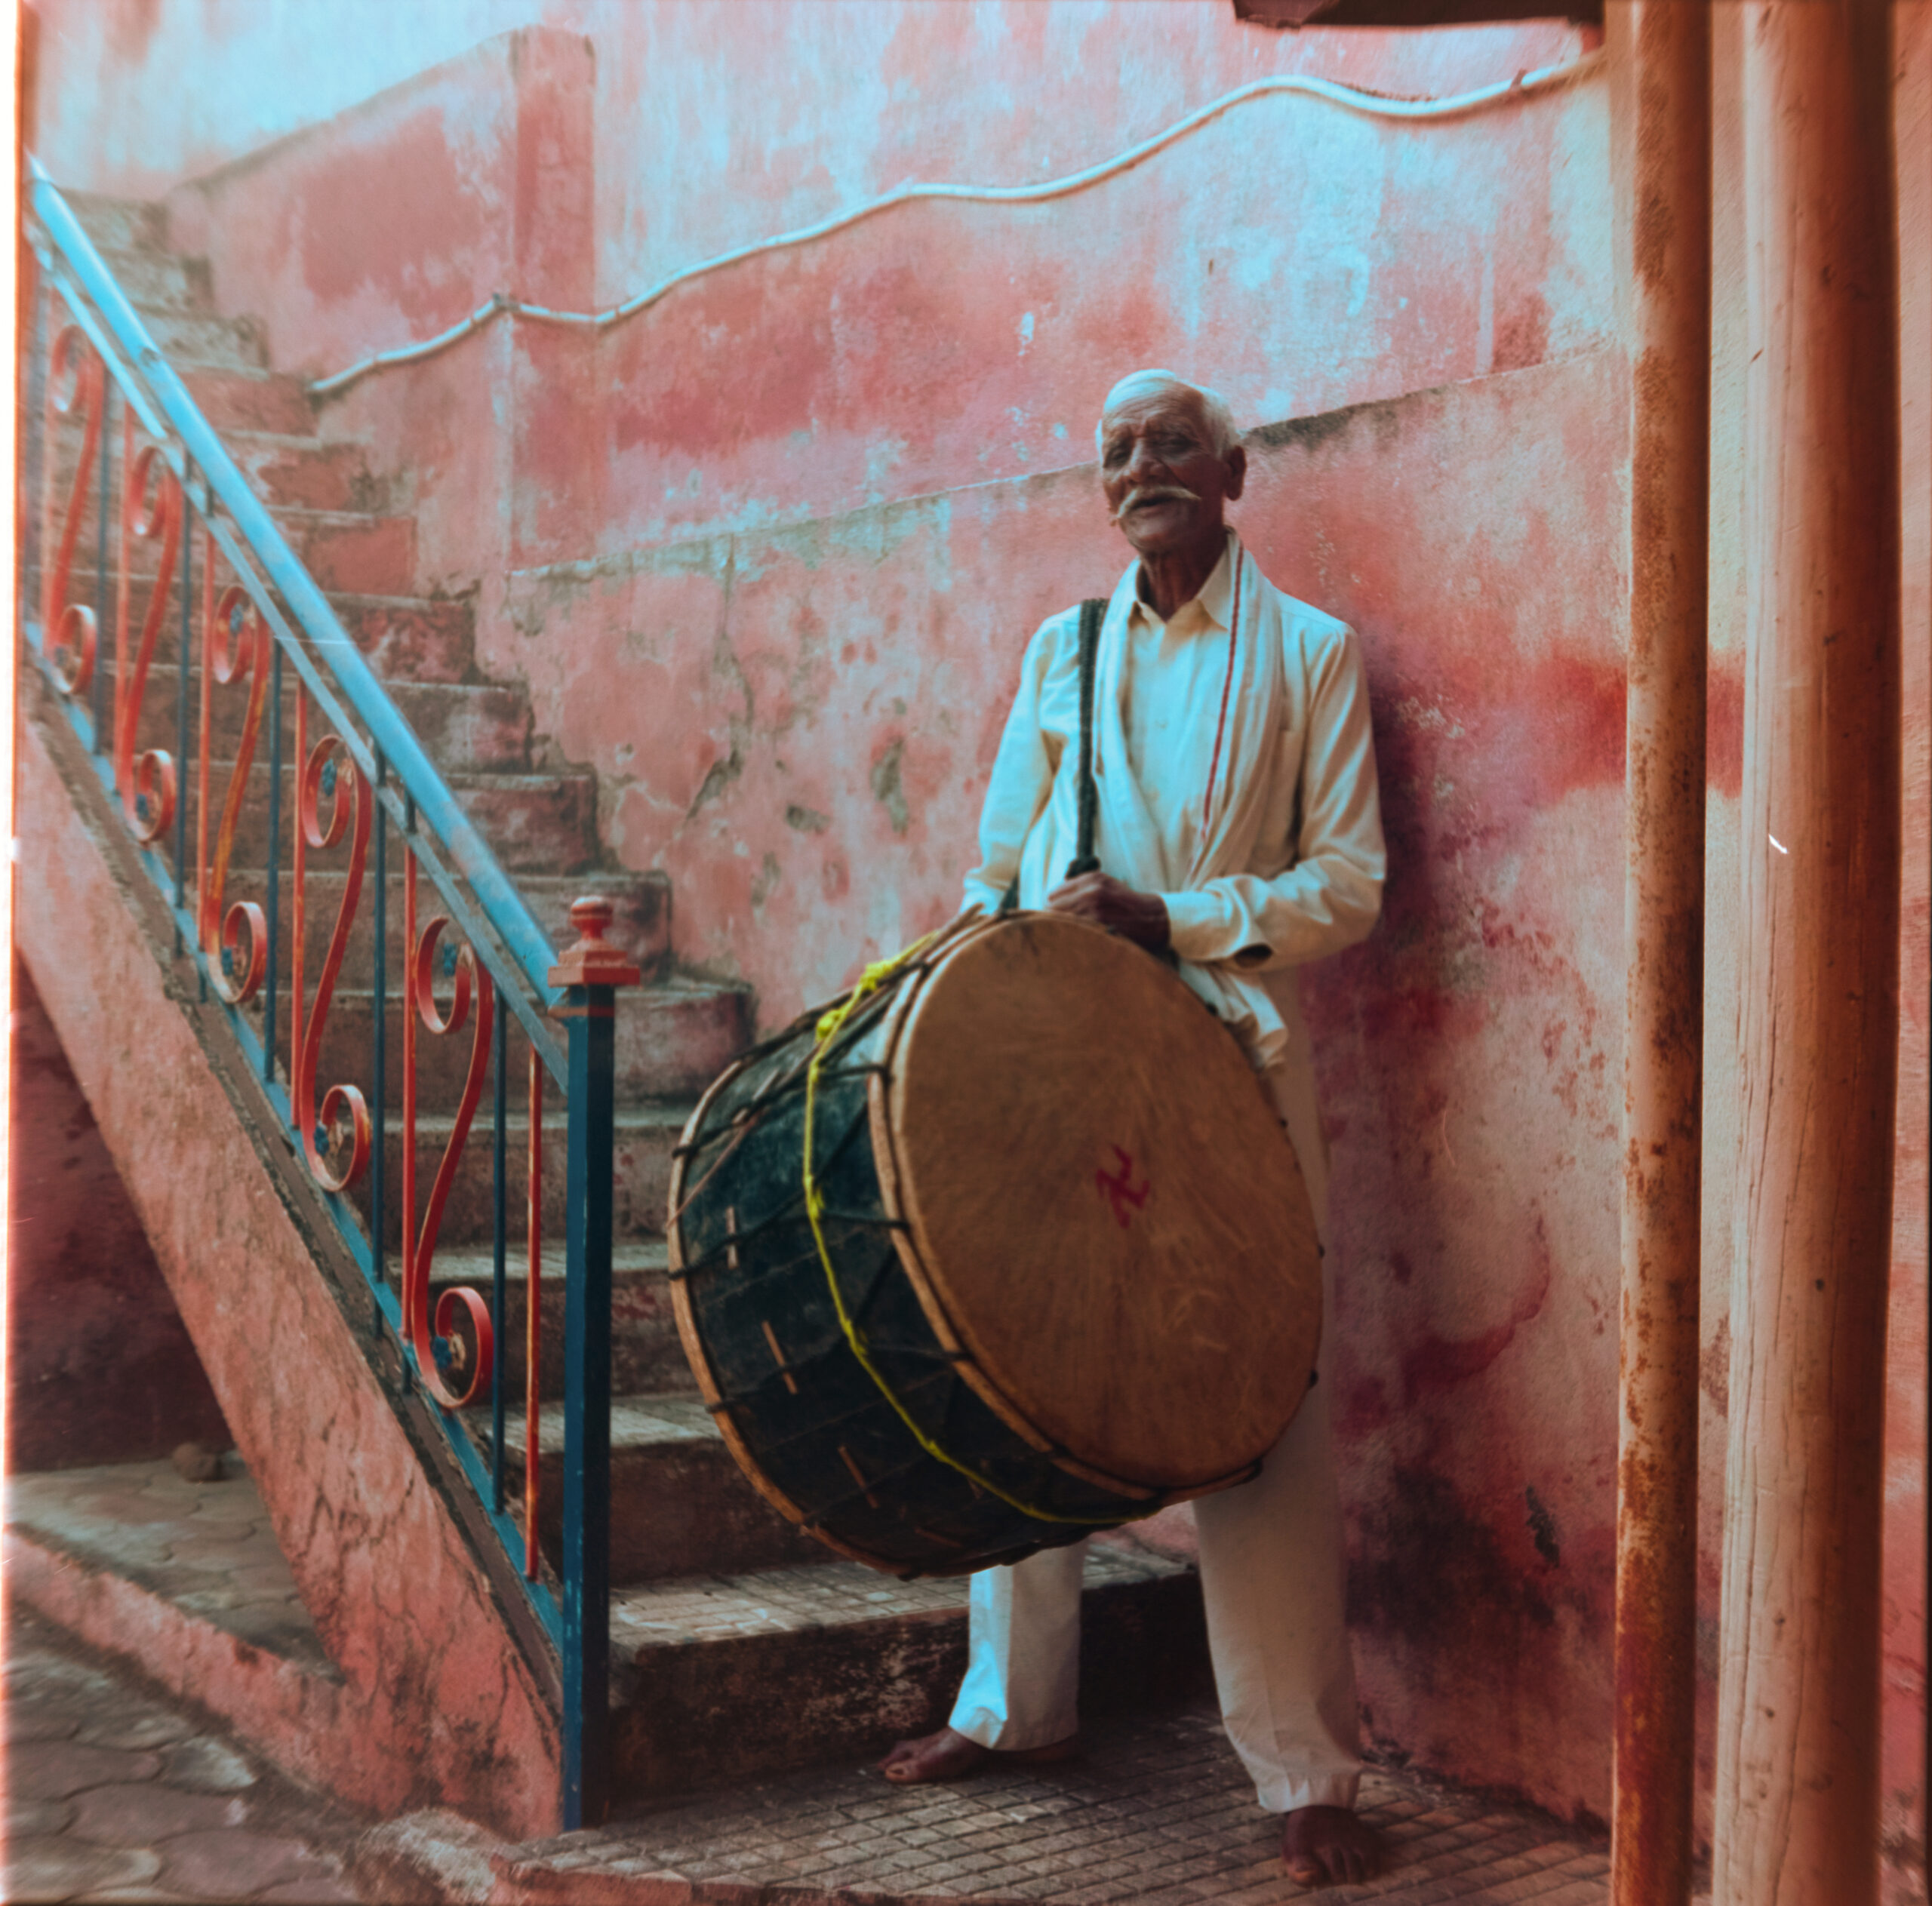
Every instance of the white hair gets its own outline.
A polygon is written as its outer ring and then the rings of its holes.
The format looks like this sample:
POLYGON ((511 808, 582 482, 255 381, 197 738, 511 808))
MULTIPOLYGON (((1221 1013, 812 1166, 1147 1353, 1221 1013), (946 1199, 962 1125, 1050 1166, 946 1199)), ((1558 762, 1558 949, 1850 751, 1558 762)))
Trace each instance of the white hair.
POLYGON ((1197 385, 1166 369, 1150 368, 1136 370, 1121 378, 1107 394, 1095 432, 1097 454, 1104 455, 1104 420, 1106 413, 1119 403, 1136 398, 1177 392, 1189 392, 1195 398, 1215 455, 1223 459, 1241 444, 1241 434, 1226 400, 1211 389, 1197 385))

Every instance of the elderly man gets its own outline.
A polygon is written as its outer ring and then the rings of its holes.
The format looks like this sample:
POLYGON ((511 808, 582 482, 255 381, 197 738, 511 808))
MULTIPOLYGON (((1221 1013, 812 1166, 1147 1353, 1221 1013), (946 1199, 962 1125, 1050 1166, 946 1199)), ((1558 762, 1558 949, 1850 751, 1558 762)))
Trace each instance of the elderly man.
MULTIPOLYGON (((1078 610, 1051 617, 1030 643, 983 810, 980 865, 967 879, 968 903, 992 910, 1017 877, 1020 904, 1072 913, 1178 960, 1180 974, 1223 1016, 1263 1078, 1300 1159, 1319 1228, 1325 1231, 1327 1162, 1297 989, 1297 968, 1363 938, 1377 918, 1385 864, 1367 699, 1358 644, 1345 624, 1275 589, 1224 521, 1224 506, 1242 494, 1247 460, 1225 402, 1168 372, 1149 370, 1125 377, 1108 395, 1097 437, 1111 517, 1137 555, 1112 593, 1097 649, 1093 729, 1100 871, 1063 879, 1075 847, 1078 710, 1078 610)), ((1254 1482, 1197 1503, 1201 1585, 1223 1718, 1266 1809, 1284 1815, 1283 1857, 1304 1885, 1364 1878, 1378 1863, 1375 1838, 1352 1812, 1360 1766, 1352 1662, 1343 1622, 1341 1526, 1330 1453, 1327 1390, 1318 1382, 1254 1482)), ((968 1669, 946 1729, 896 1747, 881 1768, 896 1782, 954 1778, 999 1754, 1015 1760, 1064 1760, 1074 1749, 1082 1543, 972 1578, 968 1669)))

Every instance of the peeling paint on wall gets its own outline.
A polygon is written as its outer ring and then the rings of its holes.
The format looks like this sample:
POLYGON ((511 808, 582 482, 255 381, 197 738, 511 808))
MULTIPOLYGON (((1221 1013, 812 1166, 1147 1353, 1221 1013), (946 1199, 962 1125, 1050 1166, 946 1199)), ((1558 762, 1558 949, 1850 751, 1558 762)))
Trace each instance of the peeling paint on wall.
MULTIPOLYGON (((475 589, 485 674, 526 680, 552 746, 595 767, 606 850, 676 887, 681 958, 752 982, 768 1025, 843 984, 955 907, 1020 654, 1045 615, 1106 589, 1126 553, 1106 526, 1088 456, 1101 392, 1137 363, 1167 362, 1226 391, 1246 423, 1255 474, 1238 512, 1263 567, 1293 593, 1349 617, 1368 662, 1391 851, 1385 915, 1366 945, 1308 973, 1305 991, 1335 1157, 1337 1422, 1351 1513, 1352 1588, 1373 1732, 1397 1755, 1589 1818, 1607 1805, 1620 1102, 1625 398, 1612 296, 1607 88, 1590 84, 1429 130, 1341 120, 1309 103, 1276 101, 1054 208, 921 208, 872 221, 835 244, 746 262, 597 345, 546 358, 508 329, 330 407, 325 427, 366 440, 417 512, 425 588, 475 589)), ((264 314, 281 365, 341 364, 515 281, 521 294, 583 306, 715 252, 808 221, 909 177, 1008 182, 1072 171, 1263 70, 1441 94, 1577 50, 1559 22, 1427 33, 1243 34, 1224 8, 740 2, 737 34, 716 35, 714 10, 577 0, 546 13, 597 42, 594 71, 546 40, 558 91, 525 91, 502 48, 466 44, 511 20, 494 0, 382 15, 342 0, 325 31, 401 78, 451 54, 448 66, 173 198, 183 230, 196 216, 226 303, 264 314), (595 119, 595 161, 566 167, 521 226, 485 216, 515 201, 520 155, 595 119), (411 203, 364 233, 341 226, 326 182, 380 173, 412 177, 411 203)), ((189 9, 168 9, 108 56, 92 35, 131 20, 134 0, 48 0, 56 175, 103 186, 176 182, 359 94, 288 58, 291 89, 209 97, 233 125, 167 121, 180 91, 151 76, 231 69, 189 9)), ((1721 1452, 1728 1341, 1723 1320, 1742 676, 1724 514, 1740 445, 1727 370, 1746 356, 1740 309, 1718 309, 1707 1137, 1717 1216, 1706 1231, 1706 1446, 1721 1452)), ((1888 1562, 1888 1806, 1895 1842, 1914 1831, 1918 1749, 1904 1737, 1923 1691, 1923 1111, 1903 1145, 1888 1562)), ((1929 32, 1902 9, 1905 279, 1923 335, 1927 298, 1924 147, 1929 32)), ((1719 58, 1719 229, 1737 231, 1734 47, 1719 58)), ((1908 741, 1924 761, 1927 533, 1908 582, 1915 695, 1908 741)), ((1904 970, 1921 976, 1925 840, 1915 835, 1904 970)), ((269 10, 253 58, 318 30, 300 9, 269 10)), ((1706 1641, 1721 1462, 1706 1469, 1706 1641)), ((1902 1082, 1924 1077, 1923 1015, 1909 1024, 1902 1082)))

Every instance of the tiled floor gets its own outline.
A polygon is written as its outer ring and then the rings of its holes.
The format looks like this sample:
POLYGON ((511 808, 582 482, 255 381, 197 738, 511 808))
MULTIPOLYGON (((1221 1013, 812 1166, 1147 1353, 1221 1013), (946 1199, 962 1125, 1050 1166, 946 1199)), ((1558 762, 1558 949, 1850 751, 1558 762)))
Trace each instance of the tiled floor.
MULTIPOLYGON (((1312 1897, 1285 1877, 1273 1825, 1258 1811, 1211 1707, 1090 1727, 1085 1758, 1067 1766, 989 1774, 947 1787, 895 1789, 869 1769, 847 1767, 667 1805, 604 1830, 513 1849, 512 1855, 552 1869, 677 1874, 687 1879, 986 1900, 1056 1901, 1057 1906, 1187 1906, 1204 1899, 1265 1906, 1312 1897)), ((1567 1837, 1547 1818, 1448 1795, 1379 1771, 1369 1773, 1361 1802, 1387 1846, 1389 1870, 1371 1886, 1327 1889, 1318 1897, 1335 1902, 1532 1902, 1534 1906, 1605 1906, 1607 1857, 1601 1846, 1567 1837)))
MULTIPOLYGON (((1062 1767, 1002 1770, 951 1786, 901 1790, 851 1764, 651 1807, 601 1831, 505 1850, 508 1857, 554 1872, 583 1868, 765 1886, 946 1898, 1172 1906, 1211 1899, 1264 1906, 1306 1897, 1284 1877, 1272 1825, 1258 1810, 1211 1706, 1091 1725, 1083 1760, 1062 1767)), ((17 1605, 7 1675, 9 1899, 349 1899, 342 1861, 361 1824, 277 1778, 198 1719, 106 1663, 85 1659, 17 1605)), ((247 1476, 190 1484, 162 1463, 10 1480, 8 1515, 260 1645, 319 1661, 321 1649, 247 1476)), ((1534 1906, 1605 1906, 1605 1852, 1543 1819, 1371 1771, 1362 1801, 1389 1849, 1389 1870, 1371 1886, 1327 1891, 1327 1901, 1534 1902, 1534 1906)), ((681 1638, 749 1619, 737 1578, 684 1584, 651 1615, 681 1638)), ((829 1584, 804 1568, 758 1577, 758 1625, 779 1629, 814 1620, 829 1584)), ((873 1593, 894 1608, 956 1606, 961 1584, 878 1581, 873 1593)), ((1145 1558, 1102 1554, 1098 1570, 1145 1566, 1145 1558)))
MULTIPOLYGON (((868 1618, 958 1612, 966 1607, 968 1587, 965 1578, 923 1578, 901 1582, 881 1575, 863 1575, 848 1564, 827 1563, 731 1576, 699 1576, 635 1585, 619 1589, 612 1600, 612 1641, 619 1646, 697 1642, 729 1635, 784 1632, 852 1618, 857 1600, 868 1618), (868 1585, 855 1590, 855 1579, 868 1585)), ((1090 1552, 1085 1580, 1089 1588, 1175 1572, 1180 1565, 1158 1557, 1097 1545, 1090 1552)))
POLYGON ((137 1686, 131 1676, 81 1656, 46 1625, 16 1605, 11 1613, 4 1686, 6 1796, 1 1892, 8 1901, 247 1901, 328 1906, 357 1898, 343 1877, 345 1853, 366 1825, 278 1777, 194 1714, 137 1686))

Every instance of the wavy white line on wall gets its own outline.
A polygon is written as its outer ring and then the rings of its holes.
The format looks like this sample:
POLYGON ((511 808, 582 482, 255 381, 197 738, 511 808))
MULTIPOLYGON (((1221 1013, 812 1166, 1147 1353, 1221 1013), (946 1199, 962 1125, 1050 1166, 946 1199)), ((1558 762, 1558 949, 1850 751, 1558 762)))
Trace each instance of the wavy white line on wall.
POLYGON ((1129 169, 1239 104, 1274 94, 1303 94, 1367 116, 1409 121, 1439 119, 1463 115, 1567 82, 1598 64, 1604 56, 1600 48, 1568 61, 1519 73, 1513 78, 1453 96, 1403 100, 1301 75, 1273 75, 1238 88, 1109 160, 1057 179, 1028 186, 999 187, 940 183, 912 183, 804 227, 748 244, 681 269, 623 302, 601 312, 567 312, 534 304, 498 291, 465 318, 432 338, 375 354, 309 385, 312 397, 330 396, 375 370, 417 361, 450 347, 506 312, 536 323, 595 329, 613 327, 657 303, 678 285, 755 256, 811 242, 894 207, 925 198, 985 203, 1035 203, 1074 194, 1129 169))

